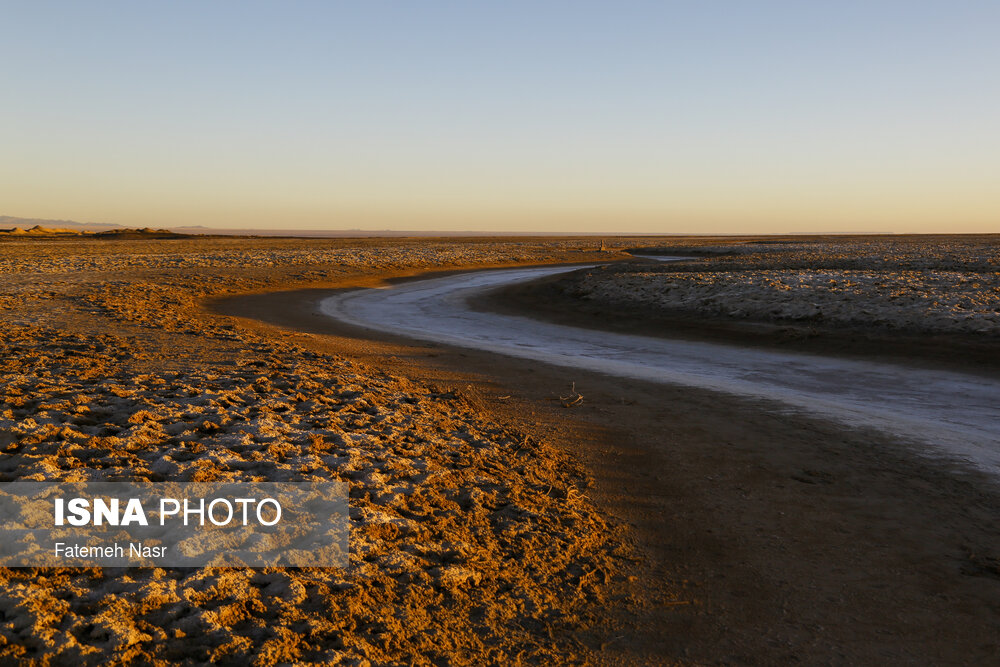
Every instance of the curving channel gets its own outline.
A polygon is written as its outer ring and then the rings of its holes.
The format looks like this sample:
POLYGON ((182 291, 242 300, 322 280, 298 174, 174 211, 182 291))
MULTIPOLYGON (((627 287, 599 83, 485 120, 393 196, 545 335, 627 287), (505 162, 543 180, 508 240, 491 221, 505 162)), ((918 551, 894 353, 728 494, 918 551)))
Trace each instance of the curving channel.
POLYGON ((529 318, 472 310, 467 299, 484 291, 582 268, 578 265, 489 270, 414 281, 390 287, 352 290, 322 300, 320 307, 324 314, 353 325, 423 340, 476 349, 641 380, 695 387, 778 403, 778 408, 826 417, 853 427, 874 428, 923 445, 922 452, 961 460, 1000 477, 1000 381, 972 375, 816 355, 741 348, 734 345, 694 342, 608 332, 549 323, 529 318))

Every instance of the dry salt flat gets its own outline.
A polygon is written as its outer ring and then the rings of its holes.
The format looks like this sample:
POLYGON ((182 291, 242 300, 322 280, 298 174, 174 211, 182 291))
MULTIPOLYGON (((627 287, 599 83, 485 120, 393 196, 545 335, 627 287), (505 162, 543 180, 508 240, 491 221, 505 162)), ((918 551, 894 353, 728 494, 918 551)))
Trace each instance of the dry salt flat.
POLYGON ((815 321, 851 325, 871 325, 911 331, 1000 334, 1000 273, 972 273, 936 270, 887 272, 850 270, 802 271, 775 270, 767 271, 748 270, 668 274, 641 271, 607 276, 591 275, 577 282, 574 296, 593 300, 656 309, 682 309, 732 317, 763 320, 815 321))
MULTIPOLYGON (((351 569, 248 569, 239 568, 108 570, 77 568, 40 570, 0 569, 0 661, 34 664, 274 664, 527 664, 595 661, 603 640, 624 635, 605 615, 606 607, 631 604, 622 529, 603 516, 585 494, 590 479, 565 453, 492 420, 450 388, 423 386, 337 356, 309 350, 295 336, 266 336, 204 312, 205 299, 247 292, 335 285, 388 273, 510 264, 600 260, 621 255, 597 252, 593 239, 360 240, 245 239, 79 240, 4 240, 0 254, 0 479, 340 479, 351 483, 351 569)), ((996 257, 948 240, 936 256, 906 241, 765 244, 684 239, 669 254, 705 253, 713 271, 872 271, 893 262, 894 270, 996 273, 996 257)), ((649 239, 613 239, 611 249, 638 247, 649 239)), ((663 271, 695 274, 709 269, 693 263, 663 271)))
POLYGON ((571 296, 592 301, 643 308, 693 312, 742 319, 773 321, 816 321, 836 325, 861 325, 916 332, 1000 335, 1000 241, 974 239, 941 243, 925 243, 888 239, 846 242, 724 245, 702 248, 708 257, 682 266, 658 266, 648 271, 641 267, 582 275, 568 285, 571 296))
POLYGON ((275 241, 237 240, 8 243, 0 246, 0 480, 340 480, 350 482, 351 560, 350 569, 0 569, 0 661, 34 664, 334 664, 355 665, 447 661, 453 664, 586 661, 593 639, 609 631, 600 616, 604 602, 625 594, 621 563, 628 550, 615 541, 620 532, 585 498, 588 476, 562 453, 482 416, 455 391, 415 384, 342 358, 310 351, 286 339, 268 338, 204 313, 199 305, 205 297, 271 287, 327 282, 375 271, 564 258, 586 250, 575 241, 446 243, 275 241))

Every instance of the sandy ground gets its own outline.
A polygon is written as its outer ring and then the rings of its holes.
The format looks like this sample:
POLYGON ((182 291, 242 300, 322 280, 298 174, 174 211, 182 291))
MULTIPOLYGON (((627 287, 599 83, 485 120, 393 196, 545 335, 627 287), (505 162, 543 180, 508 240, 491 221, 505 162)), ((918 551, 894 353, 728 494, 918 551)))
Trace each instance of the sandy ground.
POLYGON ((867 432, 848 432, 820 421, 777 416, 749 402, 496 358, 492 355, 362 336, 315 315, 315 303, 331 289, 429 269, 591 259, 593 240, 306 241, 6 242, 2 250, 3 388, 0 470, 6 479, 117 478, 226 479, 328 477, 352 482, 352 567, 341 570, 1 570, 0 656, 31 663, 217 661, 239 664, 682 663, 983 664, 996 656, 1000 613, 1000 537, 993 521, 1000 504, 996 491, 975 473, 910 458, 901 446, 867 432), (572 381, 586 399, 569 410, 556 401, 572 381))

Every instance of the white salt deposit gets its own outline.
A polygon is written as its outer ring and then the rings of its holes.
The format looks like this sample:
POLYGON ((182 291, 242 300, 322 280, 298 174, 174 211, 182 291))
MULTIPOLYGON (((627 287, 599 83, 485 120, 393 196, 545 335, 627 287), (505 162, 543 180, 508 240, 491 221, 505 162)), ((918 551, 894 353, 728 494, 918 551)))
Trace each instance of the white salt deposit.
POLYGON ((466 303, 470 296, 505 285, 578 269, 574 266, 486 271, 412 282, 386 289, 359 289, 327 298, 321 304, 323 313, 351 324, 437 342, 492 351, 503 354, 643 380, 691 386, 779 403, 792 409, 840 421, 852 427, 873 428, 924 444, 922 452, 956 458, 1000 476, 1000 381, 963 374, 802 354, 783 353, 731 346, 628 335, 557 325, 528 318, 473 311, 466 303))

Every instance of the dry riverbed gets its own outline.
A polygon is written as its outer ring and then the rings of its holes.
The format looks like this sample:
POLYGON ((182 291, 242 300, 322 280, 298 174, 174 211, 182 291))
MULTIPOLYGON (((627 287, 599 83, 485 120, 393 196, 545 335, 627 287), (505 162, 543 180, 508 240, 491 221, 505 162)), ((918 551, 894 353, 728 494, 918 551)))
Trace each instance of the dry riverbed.
MULTIPOLYGON (((995 256, 977 256, 963 239, 946 239, 934 253, 908 239, 790 239, 771 244, 752 239, 614 239, 602 253, 593 239, 156 239, 17 239, 0 242, 0 480, 342 480, 350 483, 351 565, 341 569, 0 569, 0 661, 30 664, 314 664, 817 663, 886 664, 930 660, 943 665, 981 662, 997 652, 1000 538, 991 521, 1000 505, 996 491, 973 473, 910 457, 906 449, 871 433, 772 412, 765 404, 725 400, 709 392, 616 379, 465 351, 359 339, 315 314, 317 299, 329 290, 428 271, 522 264, 627 259, 619 250, 663 243, 662 254, 696 254, 705 262, 624 271, 697 286, 704 272, 879 271, 892 248, 892 270, 996 272, 995 256), (573 383, 585 400, 568 408, 557 398, 573 383)), ((609 313, 603 301, 567 295, 583 274, 593 276, 589 296, 620 268, 570 276, 534 310, 609 313)), ((606 294, 628 300, 640 290, 618 286, 606 294)), ((703 336, 707 320, 699 317, 688 334, 703 336)), ((639 328, 644 318, 621 317, 620 326, 639 328)), ((630 313, 652 309, 643 296, 630 313)))

